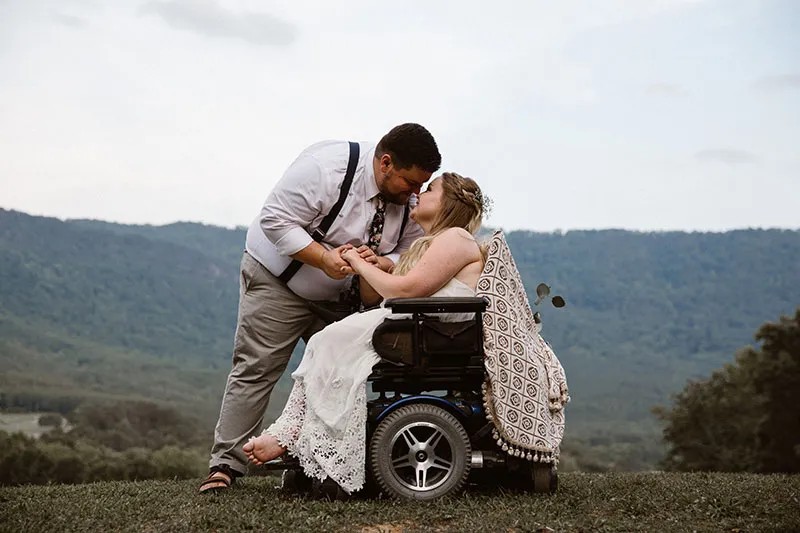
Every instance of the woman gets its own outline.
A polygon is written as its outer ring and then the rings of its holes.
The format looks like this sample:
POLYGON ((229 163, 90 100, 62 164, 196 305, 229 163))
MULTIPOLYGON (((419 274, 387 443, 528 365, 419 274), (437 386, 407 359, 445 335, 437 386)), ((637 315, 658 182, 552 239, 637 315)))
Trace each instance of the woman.
MULTIPOLYGON (((380 359, 371 346, 372 332, 391 312, 383 307, 363 313, 352 315, 325 328, 310 339, 300 365, 293 375, 295 384, 282 414, 260 437, 252 439, 242 447, 250 460, 258 464, 275 459, 287 451, 298 458, 306 474, 321 479, 329 476, 348 492, 358 490, 364 484, 366 406, 366 381, 373 367, 380 359)), ((445 173, 432 181, 426 191, 421 194, 410 216, 426 231, 401 258, 391 274, 384 272, 361 257, 356 249, 344 250, 342 256, 360 277, 362 299, 370 305, 383 298, 442 296, 474 296, 478 279, 483 269, 484 254, 474 237, 484 212, 484 199, 475 181, 453 173, 445 173)))

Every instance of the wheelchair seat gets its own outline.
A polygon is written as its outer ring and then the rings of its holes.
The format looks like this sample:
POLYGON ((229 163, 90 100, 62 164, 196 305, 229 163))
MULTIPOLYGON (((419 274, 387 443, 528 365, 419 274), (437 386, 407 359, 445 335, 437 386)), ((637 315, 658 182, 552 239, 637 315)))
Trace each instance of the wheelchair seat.
POLYGON ((414 366, 414 347, 419 347, 420 353, 430 366, 448 366, 468 363, 469 357, 482 356, 482 342, 479 342, 479 325, 473 320, 462 322, 442 322, 439 317, 423 315, 419 324, 413 319, 387 319, 375 329, 372 340, 374 349, 382 359, 393 363, 414 366), (415 341, 415 332, 420 332, 418 337, 415 341))
POLYGON ((377 327, 372 338, 372 343, 375 350, 382 358, 393 363, 418 366, 450 366, 468 362, 469 358, 483 356, 482 313, 486 307, 486 302, 483 298, 467 297, 452 297, 450 298, 398 298, 387 300, 384 305, 394 313, 411 314, 411 317, 393 319, 389 318, 377 327), (461 322, 452 322, 444 321, 437 315, 444 313, 475 313, 473 319, 461 322))
POLYGON ((416 298, 387 300, 384 305, 395 313, 405 315, 399 318, 388 318, 376 328, 372 338, 373 347, 383 361, 374 367, 372 376, 373 390, 392 390, 411 393, 415 391, 465 387, 472 388, 483 379, 483 343, 482 314, 487 304, 483 298, 469 297, 452 297, 448 298, 416 298), (474 313, 474 319, 461 322, 442 321, 438 315, 443 313, 474 313))

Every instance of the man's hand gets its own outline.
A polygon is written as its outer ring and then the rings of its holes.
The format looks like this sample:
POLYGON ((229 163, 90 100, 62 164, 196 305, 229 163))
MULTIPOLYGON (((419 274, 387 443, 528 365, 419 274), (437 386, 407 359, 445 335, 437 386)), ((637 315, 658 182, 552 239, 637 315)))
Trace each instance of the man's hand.
POLYGON ((392 260, 383 256, 378 256, 368 245, 362 245, 354 249, 359 256, 367 262, 376 266, 385 272, 389 272, 394 265, 392 260))
POLYGON ((394 262, 387 257, 383 256, 377 256, 377 260, 376 264, 379 268, 385 272, 390 272, 394 266, 394 262))
POLYGON ((373 264, 378 264, 378 257, 373 250, 369 246, 365 245, 361 245, 355 249, 359 256, 367 262, 373 264))
POLYGON ((325 249, 322 254, 320 261, 320 267, 330 278, 339 280, 345 278, 346 276, 354 273, 348 262, 342 258, 342 254, 345 250, 353 248, 352 245, 346 244, 330 250, 325 249))
POLYGON ((367 263, 358 250, 360 249, 349 246, 340 251, 342 260, 346 262, 345 263, 352 271, 357 272, 359 267, 367 263))

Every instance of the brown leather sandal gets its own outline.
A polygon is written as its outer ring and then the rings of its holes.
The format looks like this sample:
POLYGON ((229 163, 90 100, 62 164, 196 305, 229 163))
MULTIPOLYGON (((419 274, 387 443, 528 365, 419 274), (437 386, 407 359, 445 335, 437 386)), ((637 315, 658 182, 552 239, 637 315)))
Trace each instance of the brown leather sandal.
POLYGON ((199 493, 213 493, 230 489, 235 482, 238 473, 231 469, 229 465, 221 464, 210 468, 209 474, 199 487, 199 493))

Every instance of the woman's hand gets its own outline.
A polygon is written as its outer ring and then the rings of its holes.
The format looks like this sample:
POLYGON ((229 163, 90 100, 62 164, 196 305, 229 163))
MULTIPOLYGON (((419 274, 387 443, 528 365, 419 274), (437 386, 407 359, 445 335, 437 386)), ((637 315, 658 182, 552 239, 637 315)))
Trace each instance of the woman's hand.
POLYGON ((356 273, 360 273, 364 266, 370 264, 362 256, 358 249, 350 247, 351 248, 341 249, 341 256, 350 266, 356 273))
POLYGON ((362 245, 358 247, 354 247, 351 245, 345 245, 340 254, 342 259, 347 262, 351 270, 358 272, 358 268, 363 268, 367 265, 372 265, 386 272, 390 271, 394 264, 392 260, 386 257, 378 256, 368 245, 362 245))
POLYGON ((366 245, 362 245, 354 249, 359 253, 357 254, 368 263, 378 265, 378 257, 375 253, 373 249, 366 245))

